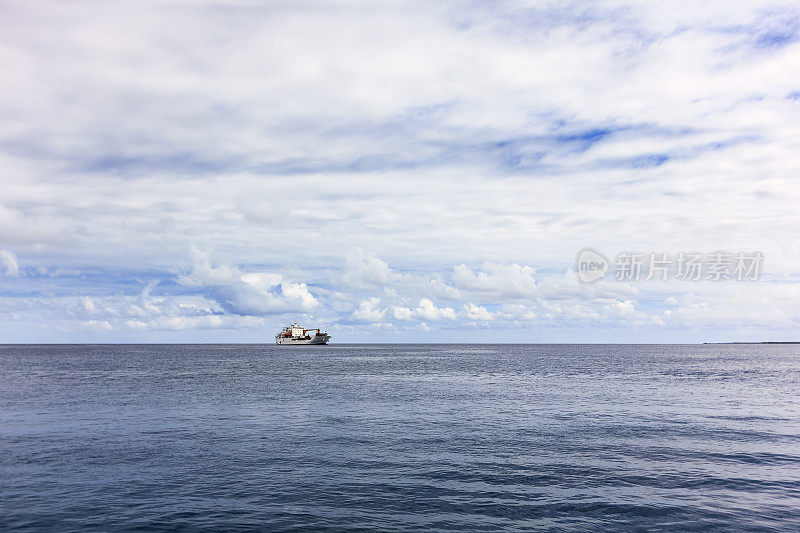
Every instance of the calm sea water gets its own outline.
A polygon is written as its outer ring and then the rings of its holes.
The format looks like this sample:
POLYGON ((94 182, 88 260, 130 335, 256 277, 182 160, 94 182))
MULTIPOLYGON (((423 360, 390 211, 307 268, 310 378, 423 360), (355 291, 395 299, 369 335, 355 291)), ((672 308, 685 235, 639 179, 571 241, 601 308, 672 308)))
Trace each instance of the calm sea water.
POLYGON ((464 530, 641 530, 800 531, 800 345, 611 346, 607 345, 333 345, 326 347, 281 347, 270 345, 53 345, 49 346, 0 346, 0 529, 73 530, 464 530))

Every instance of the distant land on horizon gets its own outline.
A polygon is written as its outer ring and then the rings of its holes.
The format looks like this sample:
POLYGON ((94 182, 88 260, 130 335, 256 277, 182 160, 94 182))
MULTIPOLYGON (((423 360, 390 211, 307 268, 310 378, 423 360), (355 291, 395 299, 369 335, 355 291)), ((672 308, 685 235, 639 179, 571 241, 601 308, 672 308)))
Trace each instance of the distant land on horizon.
POLYGON ((705 342, 702 344, 800 344, 800 341, 735 341, 733 342, 705 342))

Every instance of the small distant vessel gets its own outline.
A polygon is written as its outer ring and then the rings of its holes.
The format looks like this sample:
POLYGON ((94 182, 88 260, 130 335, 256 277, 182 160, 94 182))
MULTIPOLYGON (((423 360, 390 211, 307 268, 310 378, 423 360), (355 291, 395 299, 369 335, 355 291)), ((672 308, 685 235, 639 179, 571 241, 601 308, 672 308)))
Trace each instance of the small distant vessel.
POLYGON ((314 328, 308 329, 295 323, 288 327, 284 327, 275 337, 277 344, 300 345, 323 345, 328 343, 331 337, 326 332, 322 332, 319 328, 314 328), (315 334, 310 335, 311 331, 315 334))

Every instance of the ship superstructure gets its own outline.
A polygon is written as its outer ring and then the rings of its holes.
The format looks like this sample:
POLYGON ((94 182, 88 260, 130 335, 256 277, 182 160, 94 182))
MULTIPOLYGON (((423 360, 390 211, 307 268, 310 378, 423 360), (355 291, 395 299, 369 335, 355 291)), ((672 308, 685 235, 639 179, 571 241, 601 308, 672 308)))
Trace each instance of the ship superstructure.
POLYGON ((331 336, 319 328, 305 328, 294 322, 291 326, 283 328, 275 337, 277 344, 296 345, 323 345, 329 343, 331 336))

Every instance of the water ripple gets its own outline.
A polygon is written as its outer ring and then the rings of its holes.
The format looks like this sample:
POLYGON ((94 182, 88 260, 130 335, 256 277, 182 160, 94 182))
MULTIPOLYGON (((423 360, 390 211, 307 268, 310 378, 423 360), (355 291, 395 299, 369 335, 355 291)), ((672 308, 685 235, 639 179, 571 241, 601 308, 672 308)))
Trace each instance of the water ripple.
POLYGON ((83 531, 87 530, 336 531, 610 531, 783 531, 800 530, 800 347, 772 345, 644 346, 336 345, 316 350, 289 350, 275 346, 0 346, 0 530, 83 531))

